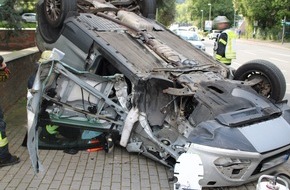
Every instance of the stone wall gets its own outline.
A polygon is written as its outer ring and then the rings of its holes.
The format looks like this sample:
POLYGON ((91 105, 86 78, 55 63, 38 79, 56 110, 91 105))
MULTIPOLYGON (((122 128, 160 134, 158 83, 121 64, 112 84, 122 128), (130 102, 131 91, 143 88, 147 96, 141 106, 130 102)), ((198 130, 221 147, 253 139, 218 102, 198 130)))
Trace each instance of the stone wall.
POLYGON ((35 47, 36 46, 35 37, 35 29, 24 29, 20 31, 15 35, 11 35, 9 36, 8 33, 12 31, 10 31, 6 29, 0 29, 0 50, 11 51, 20 50, 31 47, 35 47))
POLYGON ((40 54, 37 48, 30 48, 24 50, 12 52, 12 53, 4 55, 3 56, 7 65, 11 72, 11 74, 8 80, 4 82, 0 82, 0 91, 1 93, 0 104, 5 112, 21 98, 26 97, 27 87, 27 83, 28 79, 32 74, 35 70, 35 63, 40 58, 40 54))

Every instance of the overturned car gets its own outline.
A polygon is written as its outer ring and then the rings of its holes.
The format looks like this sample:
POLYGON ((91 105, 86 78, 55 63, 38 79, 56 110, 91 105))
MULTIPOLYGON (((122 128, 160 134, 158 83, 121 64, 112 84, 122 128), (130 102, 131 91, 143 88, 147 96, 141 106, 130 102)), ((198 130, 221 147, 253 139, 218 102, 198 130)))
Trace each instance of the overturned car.
MULTIPOLYGON (((174 34, 151 18, 155 13, 155 1, 115 1, 85 0, 81 1, 63 0, 56 1, 40 0, 38 4, 38 45, 41 50, 53 50, 41 58, 34 82, 28 93, 27 111, 28 117, 28 147, 33 166, 38 172, 42 168, 37 154, 40 141, 39 137, 45 130, 47 124, 78 129, 81 134, 74 137, 76 141, 89 131, 93 132, 87 142, 96 139, 108 153, 116 143, 123 146, 130 152, 140 153, 169 167, 175 167, 177 180, 176 189, 186 184, 189 189, 197 188, 189 181, 196 178, 199 186, 208 187, 241 185, 255 179, 262 174, 269 173, 288 160, 290 148, 290 110, 283 98, 285 93, 286 83, 281 71, 274 65, 265 60, 253 60, 234 71, 230 68, 215 61, 211 57, 174 34), (192 170, 187 170, 185 175, 181 175, 185 166, 191 166, 192 170), (188 177, 188 181, 180 179, 184 176, 188 177)), ((77 144, 71 143, 63 143, 69 147, 77 144)))

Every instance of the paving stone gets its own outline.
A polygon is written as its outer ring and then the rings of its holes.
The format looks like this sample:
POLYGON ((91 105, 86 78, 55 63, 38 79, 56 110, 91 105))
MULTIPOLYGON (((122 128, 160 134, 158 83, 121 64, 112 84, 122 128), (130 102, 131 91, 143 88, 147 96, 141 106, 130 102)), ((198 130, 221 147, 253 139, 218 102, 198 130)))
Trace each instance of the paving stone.
POLYGON ((111 186, 103 186, 102 185, 101 190, 111 190, 111 186))
POLYGON ((81 181, 83 178, 83 173, 75 173, 74 178, 73 176, 73 181, 81 181))
POLYGON ((102 187, 105 186, 110 186, 111 184, 111 182, 112 178, 109 178, 105 177, 103 178, 102 179, 102 187))
POLYGON ((141 186, 140 182, 132 182, 131 185, 131 189, 134 190, 141 190, 142 189, 141 186))
POLYGON ((21 183, 21 184, 17 186, 15 190, 27 190, 29 185, 29 183, 21 183))
MULTIPOLYGON (((82 189, 89 190, 131 190, 164 190, 173 189, 173 183, 167 180, 173 176, 173 172, 167 167, 138 154, 128 153, 126 149, 118 146, 109 154, 103 151, 93 152, 80 151, 74 155, 66 154, 60 150, 39 150, 41 161, 44 163, 45 171, 35 175, 34 171, 31 166, 29 155, 26 147, 22 147, 19 139, 23 139, 26 132, 25 128, 25 121, 22 126, 18 126, 17 130, 8 128, 9 136, 9 147, 12 153, 20 156, 21 161, 18 165, 0 168, 0 190, 13 190, 37 190, 41 189, 56 190, 78 190, 82 189)), ((228 187, 222 189, 224 190, 256 190, 256 181, 239 187, 228 187)), ((279 171, 289 174, 290 168, 289 160, 279 171)), ((214 189, 219 190, 222 188, 203 188, 203 190, 209 190, 214 189)), ((24 112, 24 118, 27 118, 24 112)))
POLYGON ((8 182, 5 182, 1 181, 0 185, 0 189, 4 189, 8 186, 8 182))
POLYGON ((61 190, 69 190, 70 189, 70 185, 65 185, 61 184, 59 188, 61 190))
POLYGON ((53 180, 49 187, 51 189, 59 189, 62 182, 63 181, 58 180, 54 180, 54 182, 53 180))
POLYGON ((68 169, 72 170, 76 170, 77 166, 77 162, 71 162, 70 164, 69 162, 68 169))
POLYGON ((22 179, 21 183, 30 183, 34 177, 34 175, 28 174, 29 175, 25 175, 22 179))
POLYGON ((49 188, 49 184, 40 184, 38 188, 38 190, 47 190, 49 188))
POLYGON ((93 181, 101 182, 100 181, 102 180, 103 176, 99 174, 94 174, 93 177, 93 181))
POLYGON ((74 189, 79 190, 81 186, 81 181, 72 181, 71 185, 71 189, 74 189))
POLYGON ((132 188, 129 186, 121 186, 121 190, 130 190, 132 188))
POLYGON ((131 182, 131 179, 129 178, 125 178, 124 180, 124 177, 121 181, 122 186, 130 186, 131 182))
POLYGON ((29 188, 36 188, 40 185, 41 181, 40 179, 33 179, 29 185, 29 188))
POLYGON ((96 189, 100 189, 101 187, 101 182, 99 182, 93 181, 91 185, 91 189, 95 190, 96 189))
POLYGON ((91 189, 91 187, 87 185, 82 185, 80 189, 81 190, 87 190, 91 189))
POLYGON ((20 184, 21 180, 20 178, 13 178, 8 185, 8 187, 12 187, 15 188, 20 184))
POLYGON ((73 177, 71 176, 65 176, 62 181, 62 184, 65 184, 70 185, 72 182, 73 177))
POLYGON ((121 183, 120 183, 115 182, 111 184, 111 188, 112 190, 116 190, 121 188, 121 183))
POLYGON ((92 178, 83 178, 81 184, 82 185, 90 185, 92 182, 92 178))

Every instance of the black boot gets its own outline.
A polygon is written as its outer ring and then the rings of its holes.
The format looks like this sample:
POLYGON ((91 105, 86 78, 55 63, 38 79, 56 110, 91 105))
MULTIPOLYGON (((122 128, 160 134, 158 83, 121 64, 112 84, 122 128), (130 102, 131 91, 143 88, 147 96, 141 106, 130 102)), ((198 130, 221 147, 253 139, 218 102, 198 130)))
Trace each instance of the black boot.
POLYGON ((11 153, 8 157, 0 160, 0 168, 7 166, 13 165, 19 163, 20 161, 20 159, 16 156, 12 156, 11 153))

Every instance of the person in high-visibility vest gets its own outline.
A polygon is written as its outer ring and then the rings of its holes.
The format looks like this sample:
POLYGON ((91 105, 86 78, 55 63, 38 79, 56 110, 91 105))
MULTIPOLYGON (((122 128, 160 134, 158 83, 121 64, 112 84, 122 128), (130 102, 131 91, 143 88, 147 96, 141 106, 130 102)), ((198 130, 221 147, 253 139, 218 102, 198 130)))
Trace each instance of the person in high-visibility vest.
POLYGON ((219 16, 214 19, 214 23, 217 27, 218 30, 221 30, 221 32, 217 38, 214 47, 214 58, 218 61, 222 63, 227 65, 231 65, 232 59, 236 59, 236 55, 235 44, 236 38, 237 38, 235 33, 233 30, 229 29, 229 21, 226 16, 219 16))
MULTIPOLYGON (((3 112, 1 106, 0 107, 0 168, 5 167, 3 166, 8 166, 16 164, 20 162, 20 159, 16 156, 11 155, 9 151, 8 144, 8 140, 6 134, 6 124, 4 120, 3 112)), ((0 57, 0 81, 2 82, 6 80, 9 76, 10 72, 5 62, 4 63, 4 59, 1 55, 0 57)))

